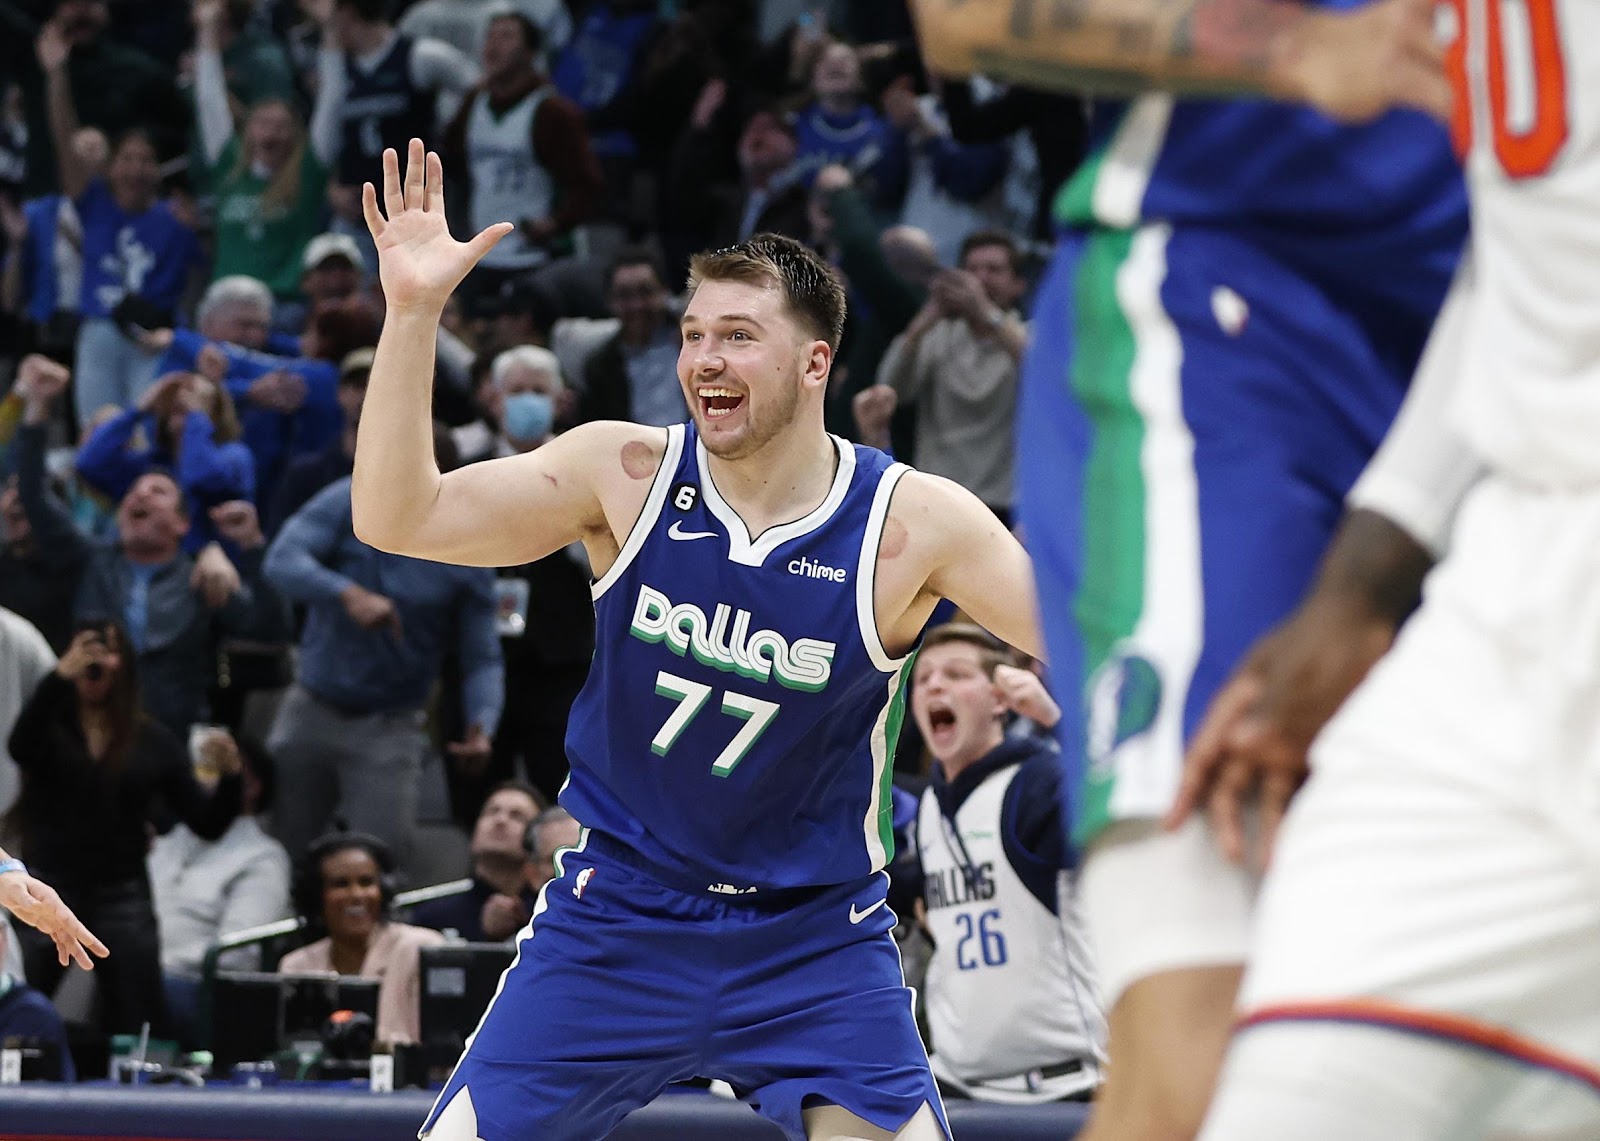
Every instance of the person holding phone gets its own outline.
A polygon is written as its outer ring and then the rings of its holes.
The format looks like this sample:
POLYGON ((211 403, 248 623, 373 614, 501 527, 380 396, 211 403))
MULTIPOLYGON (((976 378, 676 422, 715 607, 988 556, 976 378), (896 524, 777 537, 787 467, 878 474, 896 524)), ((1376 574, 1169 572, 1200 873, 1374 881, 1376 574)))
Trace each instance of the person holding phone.
MULTIPOLYGON (((64 905, 100 934, 109 955, 99 977, 108 1033, 137 1033, 146 1021, 160 1033, 164 1020, 157 928, 144 856, 160 802, 204 839, 220 837, 238 810, 241 788, 237 753, 221 758, 221 777, 209 794, 198 784, 183 744, 140 708, 136 659, 119 622, 96 620, 81 624, 55 670, 41 681, 14 726, 9 748, 21 771, 21 792, 6 821, 29 865, 57 888, 64 905)), ((71 954, 75 930, 44 901, 16 913, 29 924, 40 918, 40 930, 19 930, 28 980, 45 993, 52 993, 71 954)))

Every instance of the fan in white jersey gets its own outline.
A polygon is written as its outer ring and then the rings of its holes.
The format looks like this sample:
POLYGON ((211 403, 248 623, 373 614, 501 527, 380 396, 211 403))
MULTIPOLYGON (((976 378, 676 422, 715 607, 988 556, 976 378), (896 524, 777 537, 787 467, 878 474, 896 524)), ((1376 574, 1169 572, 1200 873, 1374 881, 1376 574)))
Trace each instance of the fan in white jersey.
POLYGON ((1456 83, 1455 137, 1465 156, 1472 197, 1473 243, 1398 422, 1350 497, 1351 512, 1312 594, 1221 694, 1198 738, 1181 811, 1205 802, 1228 834, 1235 834, 1242 795, 1262 781, 1285 785, 1300 777, 1309 740, 1314 773, 1288 814, 1262 897, 1252 958, 1241 993, 1242 1018, 1203 1137, 1210 1141, 1599 1137, 1600 1133, 1600 739, 1600 229, 1593 217, 1600 180, 1600 8, 1587 0, 1458 0, 1448 6, 1446 62, 1456 83), (1435 559, 1421 602, 1389 652, 1360 680, 1404 616, 1435 559))
POLYGON ((928 631, 912 674, 911 711, 938 771, 920 799, 914 840, 922 878, 922 922, 935 945, 924 984, 933 1070, 946 1094, 1012 1104, 1089 1099, 1102 1081, 1106 1027, 1096 976, 1066 859, 1060 790, 1062 771, 1052 742, 1031 733, 1007 733, 1006 717, 1013 711, 1050 730, 1061 713, 1035 674, 1009 664, 1005 649, 980 626, 954 622, 928 631))

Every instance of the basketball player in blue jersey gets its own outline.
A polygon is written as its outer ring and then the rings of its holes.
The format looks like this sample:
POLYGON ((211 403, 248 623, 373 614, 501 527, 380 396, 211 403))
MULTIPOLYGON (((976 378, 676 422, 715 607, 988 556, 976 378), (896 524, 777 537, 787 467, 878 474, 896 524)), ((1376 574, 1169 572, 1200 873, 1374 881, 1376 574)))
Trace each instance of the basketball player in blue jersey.
MULTIPOLYGON (((1086 1136, 1092 1141, 1188 1141, 1198 1129, 1223 1055, 1246 951, 1257 876, 1239 863, 1239 832, 1195 818, 1169 832, 1161 825, 1179 789, 1184 752, 1217 690, 1254 639, 1290 612, 1313 575, 1350 487, 1393 418, 1449 282, 1465 229, 1466 199, 1444 129, 1418 110, 1444 117, 1451 107, 1429 0, 1329 0, 918 0, 914 7, 930 68, 943 74, 980 70, 1034 85, 1149 95, 1097 105, 1096 146, 1057 202, 1062 241, 1038 294, 1018 420, 1020 514, 1036 566, 1061 721, 1075 838, 1084 853, 1080 900, 1101 964, 1112 1065, 1086 1136)), ((1260 790, 1260 831, 1270 833, 1292 788, 1277 782, 1260 790)))
POLYGON ((967 491, 826 434, 823 402, 845 313, 842 286, 825 265, 797 241, 768 235, 692 260, 678 371, 693 422, 665 429, 605 421, 579 427, 533 452, 440 474, 432 455, 430 398, 435 328, 448 294, 509 226, 492 226, 464 245, 450 238, 443 211, 440 162, 413 141, 403 183, 394 152, 385 155, 384 217, 370 185, 364 195, 388 306, 357 448, 353 498, 356 535, 381 549, 450 563, 524 565, 581 539, 594 569, 597 643, 588 682, 572 711, 568 737, 571 777, 559 800, 585 828, 519 940, 519 954, 421 1133, 434 1141, 592 1141, 677 1079, 721 1078, 790 1137, 933 1140, 948 1134, 892 939, 884 869, 892 854, 891 765, 914 648, 937 600, 947 597, 996 634, 1031 651, 1038 647, 1030 560, 992 513, 967 491))

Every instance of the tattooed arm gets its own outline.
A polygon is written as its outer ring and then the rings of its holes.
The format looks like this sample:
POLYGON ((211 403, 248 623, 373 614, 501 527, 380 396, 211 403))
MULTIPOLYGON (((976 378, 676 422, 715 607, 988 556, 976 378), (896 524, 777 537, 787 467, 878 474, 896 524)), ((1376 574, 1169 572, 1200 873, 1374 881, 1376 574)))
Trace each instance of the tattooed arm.
POLYGON ((931 71, 942 75, 987 74, 1044 89, 1126 94, 1161 88, 1182 95, 1262 95, 1310 103, 1343 120, 1367 120, 1396 105, 1415 106, 1442 116, 1448 114, 1450 95, 1433 33, 1431 0, 1381 0, 1353 11, 1322 9, 1288 0, 912 0, 919 38, 931 71))

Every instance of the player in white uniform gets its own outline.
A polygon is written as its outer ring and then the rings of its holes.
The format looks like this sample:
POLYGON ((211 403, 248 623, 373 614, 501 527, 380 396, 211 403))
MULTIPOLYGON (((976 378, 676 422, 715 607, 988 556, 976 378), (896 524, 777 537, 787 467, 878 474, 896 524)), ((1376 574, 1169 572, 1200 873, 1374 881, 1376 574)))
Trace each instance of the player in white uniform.
POLYGON ((1007 734, 1005 716, 1014 710, 1051 729, 1061 713, 1035 674, 1008 664, 1003 646, 980 627, 953 622, 926 633, 912 676, 911 711, 940 773, 920 798, 915 841, 922 876, 923 922, 935 945, 924 985, 933 1070, 943 1086, 973 1099, 1024 1105, 1066 1099, 1087 1100, 1101 1082, 1106 1026, 1072 875, 1060 874, 1066 862, 1060 791, 1062 773, 1052 745, 1036 737, 1007 734))
POLYGON ((1400 420, 1350 497, 1353 511, 1311 596, 1222 693, 1202 734, 1184 804, 1209 803, 1232 833, 1240 792, 1263 780, 1290 787, 1301 748, 1380 649, 1429 554, 1439 558, 1416 613, 1312 747, 1313 775, 1288 814, 1263 893, 1237 1033, 1202 1137, 1207 1141, 1600 1137, 1600 605, 1600 171, 1600 8, 1590 0, 1455 0, 1447 61, 1457 82, 1456 138, 1466 155, 1473 210, 1472 258, 1460 274, 1400 420))

